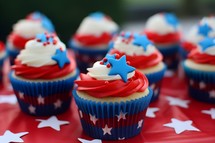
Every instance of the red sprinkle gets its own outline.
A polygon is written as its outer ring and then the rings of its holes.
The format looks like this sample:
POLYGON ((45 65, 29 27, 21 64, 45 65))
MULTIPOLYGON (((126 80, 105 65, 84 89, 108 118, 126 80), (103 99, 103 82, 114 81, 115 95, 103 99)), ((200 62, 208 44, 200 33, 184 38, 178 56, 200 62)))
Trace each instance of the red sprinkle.
POLYGON ((125 62, 129 65, 130 65, 130 61, 125 62))
POLYGON ((37 39, 37 42, 41 42, 41 40, 39 39, 37 39))
POLYGON ((105 63, 101 61, 100 64, 103 65, 105 63))
POLYGON ((53 43, 54 45, 58 43, 57 42, 56 40, 53 40, 53 43))
POLYGON ((42 44, 45 46, 48 44, 44 43, 42 44))
POLYGON ((107 64, 106 67, 109 68, 112 66, 109 64, 107 64))
POLYGON ((106 62, 107 62, 107 58, 104 58, 103 61, 106 62))
POLYGON ((118 59, 120 58, 119 54, 115 54, 115 58, 118 59))

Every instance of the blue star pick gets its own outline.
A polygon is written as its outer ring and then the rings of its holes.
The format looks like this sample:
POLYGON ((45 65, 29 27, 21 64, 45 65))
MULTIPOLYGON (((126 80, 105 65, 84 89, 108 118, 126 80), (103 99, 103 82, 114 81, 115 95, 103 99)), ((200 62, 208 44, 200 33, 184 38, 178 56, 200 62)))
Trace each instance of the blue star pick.
POLYGON ((38 34, 36 35, 36 39, 38 39, 42 42, 47 42, 46 34, 44 33, 40 34, 38 34))
POLYGON ((55 29, 52 23, 47 17, 43 17, 42 22, 42 26, 50 32, 52 33, 55 32, 55 29))
POLYGON ((141 35, 135 34, 133 44, 139 46, 143 47, 144 51, 148 50, 147 49, 147 46, 151 44, 152 44, 145 35, 141 35))
POLYGON ((205 25, 200 25, 198 28, 198 33, 204 36, 208 36, 208 33, 213 29, 207 24, 203 24, 205 25))
POLYGON ((215 39, 211 38, 207 38, 209 37, 206 38, 200 42, 199 41, 199 45, 202 47, 202 51, 204 51, 208 49, 209 48, 210 48, 215 45, 215 39))
POLYGON ((165 13, 164 15, 167 22, 167 23, 171 25, 175 28, 178 26, 178 20, 174 14, 170 13, 165 13))
POLYGON ((35 20, 42 19, 43 17, 43 15, 38 11, 34 12, 31 14, 31 17, 35 20))
POLYGON ((135 69, 135 68, 128 65, 127 66, 126 59, 125 55, 123 56, 119 59, 119 60, 111 58, 107 61, 109 61, 111 65, 111 67, 110 71, 108 75, 120 75, 124 82, 127 82, 127 74, 134 71, 135 69))
POLYGON ((97 20, 101 20, 104 16, 104 14, 100 12, 95 12, 91 14, 90 13, 90 17, 95 18, 97 20))
POLYGON ((128 38, 132 35, 131 34, 130 32, 125 32, 123 37, 128 38))
POLYGON ((115 54, 112 55, 108 54, 104 57, 108 60, 106 62, 104 62, 104 65, 107 65, 108 63, 109 58, 110 59, 115 59, 115 54))
POLYGON ((63 51, 59 50, 61 49, 57 49, 55 55, 51 57, 53 58, 52 59, 56 61, 57 62, 59 67, 62 68, 65 66, 63 65, 70 63, 70 62, 67 56, 66 51, 67 50, 63 51))

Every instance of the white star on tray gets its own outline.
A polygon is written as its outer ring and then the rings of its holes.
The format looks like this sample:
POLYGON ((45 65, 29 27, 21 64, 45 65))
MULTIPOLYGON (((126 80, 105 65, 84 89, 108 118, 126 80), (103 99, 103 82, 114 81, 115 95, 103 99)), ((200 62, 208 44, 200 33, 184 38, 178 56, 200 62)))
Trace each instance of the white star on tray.
POLYGON ((16 143, 20 142, 24 142, 21 138, 21 137, 26 135, 27 134, 29 133, 27 132, 14 133, 9 130, 6 130, 4 134, 1 136, 0 137, 0 143, 7 143, 16 142, 16 143))
POLYGON ((177 135, 178 134, 179 134, 187 130, 188 131, 200 131, 200 130, 193 126, 192 127, 192 122, 191 120, 183 121, 177 120, 179 119, 172 118, 171 121, 173 122, 165 124, 162 126, 171 127, 169 128, 174 128, 174 129, 177 135))
POLYGON ((24 99, 24 93, 22 92, 18 92, 18 95, 20 99, 24 99))
POLYGON ((95 115, 93 115, 89 114, 90 118, 90 120, 94 123, 92 124, 96 124, 97 119, 98 120, 95 115))
POLYGON ((36 119, 36 121, 40 121, 39 125, 38 123, 38 128, 49 127, 54 129, 55 130, 60 131, 60 126, 63 125, 69 124, 69 122, 67 121, 58 120, 56 116, 52 116, 46 120, 40 119, 36 119))
POLYGON ((62 104, 61 100, 58 99, 54 104, 55 108, 55 109, 60 108, 62 104))
POLYGON ((188 108, 188 103, 190 103, 190 101, 188 100, 182 100, 182 99, 169 96, 166 97, 166 98, 169 102, 170 105, 173 105, 185 108, 188 108))
POLYGON ((202 89, 206 87, 206 84, 205 83, 201 81, 200 83, 199 81, 199 85, 200 89, 202 89))
POLYGON ((150 107, 147 109, 146 116, 150 118, 155 118, 155 112, 159 111, 159 108, 153 107, 155 108, 152 107, 150 107))
POLYGON ((121 119, 126 119, 125 115, 128 113, 123 113, 121 110, 119 115, 116 115, 118 119, 117 121, 119 122, 121 119))
POLYGON ((138 124, 137 129, 142 127, 143 121, 143 120, 142 118, 139 122, 138 120, 138 124))
POLYGON ((45 100, 40 94, 37 99, 39 105, 40 104, 45 104, 45 100))
POLYGON ((214 119, 215 119, 215 108, 211 108, 210 110, 202 110, 202 113, 206 114, 211 115, 211 118, 214 119))
POLYGON ((35 110, 37 109, 33 106, 31 104, 28 108, 30 113, 35 114, 37 112, 35 110))
POLYGON ((0 98, 0 103, 5 103, 12 104, 16 104, 17 102, 17 97, 16 99, 15 95, 1 95, 0 98))
POLYGON ((109 128, 107 124, 106 124, 104 128, 102 128, 103 132, 103 135, 107 134, 111 135, 111 132, 112 128, 109 128))
POLYGON ((210 92, 209 90, 209 97, 211 98, 215 98, 215 90, 211 90, 210 92))
POLYGON ((78 140, 82 143, 102 143, 102 141, 98 139, 89 140, 85 140, 85 139, 78 138, 78 140))

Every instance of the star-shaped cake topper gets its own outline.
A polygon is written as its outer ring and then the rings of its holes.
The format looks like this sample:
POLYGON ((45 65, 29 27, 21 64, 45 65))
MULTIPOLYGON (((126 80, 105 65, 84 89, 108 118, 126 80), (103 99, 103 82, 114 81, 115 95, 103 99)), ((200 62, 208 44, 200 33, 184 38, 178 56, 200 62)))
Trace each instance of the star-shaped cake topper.
POLYGON ((178 24, 178 20, 174 14, 172 13, 164 13, 164 16, 168 24, 172 25, 174 28, 177 28, 178 24))
POLYGON ((143 51, 147 51, 148 44, 149 45, 151 45, 152 44, 146 36, 147 35, 143 35, 135 34, 134 37, 133 44, 139 46, 140 46, 145 50, 143 51))
POLYGON ((57 49, 55 55, 51 57, 53 58, 52 59, 56 61, 57 62, 59 67, 62 68, 63 68, 65 64, 69 64, 70 62, 67 56, 66 50, 62 51, 64 50, 58 49, 57 49))
POLYGON ((106 16, 101 12, 93 12, 95 13, 91 13, 89 16, 97 20, 100 20, 104 18, 106 16))
POLYGON ((29 132, 24 132, 14 133, 9 130, 6 130, 4 134, 2 135, 0 135, 0 143, 10 143, 14 142, 18 143, 25 142, 20 138, 23 136, 27 135, 28 133, 29 132))
POLYGON ((200 25, 198 27, 198 33, 206 37, 207 35, 208 37, 208 34, 211 30, 212 32, 212 29, 209 25, 205 23, 206 24, 200 25))
POLYGON ((215 39, 214 38, 210 38, 206 37, 205 39, 200 42, 199 43, 200 47, 201 45, 202 51, 208 50, 206 49, 211 48, 215 45, 215 39))

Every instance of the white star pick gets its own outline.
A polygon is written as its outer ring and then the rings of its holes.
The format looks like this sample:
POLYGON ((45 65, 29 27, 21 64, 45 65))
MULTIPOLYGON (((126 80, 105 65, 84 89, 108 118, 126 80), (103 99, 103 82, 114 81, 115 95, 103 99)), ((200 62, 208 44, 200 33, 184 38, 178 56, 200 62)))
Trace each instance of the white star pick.
POLYGON ((166 98, 169 102, 170 105, 173 105, 185 108, 188 108, 188 103, 191 101, 187 100, 181 100, 183 99, 168 96, 166 98))
POLYGON ((160 108, 153 107, 155 108, 150 107, 147 109, 146 116, 150 118, 155 118, 155 112, 160 110, 158 109, 160 108))
POLYGON ((191 120, 183 121, 177 120, 179 119, 172 118, 171 121, 173 122, 165 124, 162 126, 171 127, 169 128, 174 128, 174 129, 177 135, 178 134, 179 134, 187 130, 190 131, 201 131, 195 127, 191 125, 192 123, 192 121, 191 120))
POLYGON ((125 115, 128 113, 123 113, 121 110, 119 115, 116 115, 118 119, 117 121, 119 122, 121 119, 126 119, 125 115))
POLYGON ((55 109, 60 108, 62 104, 61 100, 58 99, 54 104, 55 108, 55 109))
POLYGON ((137 129, 142 127, 143 121, 143 120, 142 118, 139 122, 138 120, 138 124, 137 129))
POLYGON ((18 95, 20 99, 24 99, 24 93, 22 92, 18 92, 18 95))
POLYGON ((98 120, 95 115, 93 115, 89 114, 91 122, 92 121, 95 125, 97 120, 98 120))
POLYGON ((106 124, 104 128, 102 128, 103 132, 103 135, 107 134, 111 135, 111 132, 112 128, 109 128, 107 124, 106 124))
POLYGON ((40 104, 45 104, 45 100, 40 94, 37 99, 39 105, 40 104))
POLYGON ((34 106, 30 105, 28 108, 30 113, 35 114, 36 112, 36 108, 34 106))
POLYGON ((206 86, 206 84, 205 83, 201 81, 200 83, 199 81, 199 85, 200 89, 204 89, 206 86))
POLYGON ((215 90, 211 90, 209 93, 209 97, 211 98, 215 98, 215 90))
POLYGON ((36 121, 40 121, 39 126, 38 124, 38 128, 49 127, 53 128, 55 130, 60 131, 60 126, 62 125, 69 124, 69 122, 67 121, 58 120, 56 116, 52 116, 46 120, 40 119, 36 119, 36 121))
POLYGON ((206 114, 211 115, 211 118, 214 119, 215 119, 215 108, 211 108, 210 110, 202 110, 202 113, 206 114))
POLYGON ((13 95, 1 95, 0 98, 0 103, 5 103, 12 104, 16 104, 17 102, 17 98, 13 95))
POLYGON ((20 138, 23 136, 29 133, 27 132, 13 133, 9 130, 6 130, 4 134, 1 136, 0 137, 0 143, 4 143, 17 142, 17 143, 20 142, 25 142, 20 138))
POLYGON ((79 138, 77 139, 82 143, 102 143, 102 141, 98 139, 96 139, 89 141, 91 140, 87 140, 79 138))

